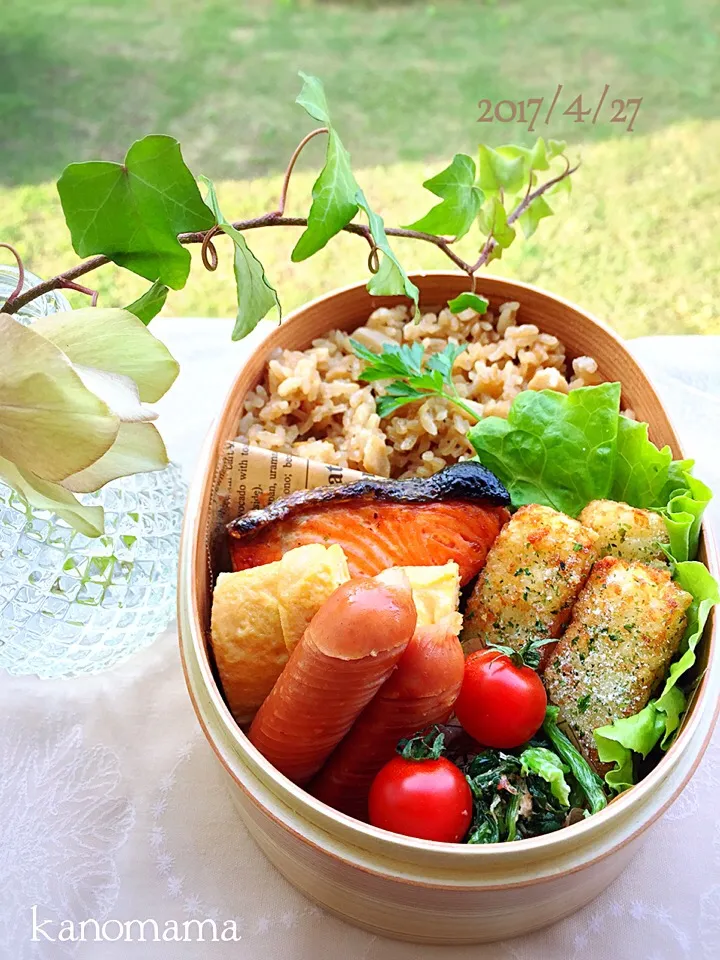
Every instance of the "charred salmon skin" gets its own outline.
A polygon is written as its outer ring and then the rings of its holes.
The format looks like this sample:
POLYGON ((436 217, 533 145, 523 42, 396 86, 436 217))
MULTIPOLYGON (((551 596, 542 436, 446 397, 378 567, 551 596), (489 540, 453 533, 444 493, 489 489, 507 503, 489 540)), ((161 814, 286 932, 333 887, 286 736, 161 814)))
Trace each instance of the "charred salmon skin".
POLYGON ((344 549, 351 577, 371 577, 392 566, 439 566, 453 560, 459 564, 462 585, 468 583, 484 565, 488 551, 509 516, 506 506, 511 502, 506 489, 491 472, 472 460, 450 466, 429 478, 398 480, 363 479, 352 484, 299 491, 276 501, 267 508, 250 512, 228 524, 229 550, 234 571, 241 570, 276 561, 293 548, 307 543, 338 544, 344 549))

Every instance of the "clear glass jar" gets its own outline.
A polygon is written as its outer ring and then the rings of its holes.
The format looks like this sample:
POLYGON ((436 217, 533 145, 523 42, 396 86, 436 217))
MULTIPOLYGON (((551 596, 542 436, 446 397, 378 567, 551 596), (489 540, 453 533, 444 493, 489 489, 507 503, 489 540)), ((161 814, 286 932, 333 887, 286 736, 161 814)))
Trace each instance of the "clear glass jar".
MULTIPOLYGON (((61 291, 52 291, 31 302, 12 315, 17 319, 27 324, 38 318, 57 312, 67 311, 73 309, 61 291)), ((19 273, 18 267, 0 264, 0 306, 2 306, 15 289, 18 281, 19 273)), ((40 283, 41 279, 26 270, 24 274, 24 281, 20 293, 24 292, 40 283)))
MULTIPOLYGON (((174 616, 179 539, 186 489, 177 466, 170 464, 166 469, 114 480, 95 493, 80 496, 83 501, 105 507, 105 535, 88 539, 50 511, 29 510, 22 498, 0 480, 0 668, 14 675, 33 674, 45 679, 100 672, 149 644, 174 616)), ((71 307, 60 292, 52 292, 25 306, 15 317, 23 323, 71 307)), ((17 267, 0 266, 0 306, 15 288, 18 276, 17 267)), ((24 290, 41 281, 26 272, 24 290)))

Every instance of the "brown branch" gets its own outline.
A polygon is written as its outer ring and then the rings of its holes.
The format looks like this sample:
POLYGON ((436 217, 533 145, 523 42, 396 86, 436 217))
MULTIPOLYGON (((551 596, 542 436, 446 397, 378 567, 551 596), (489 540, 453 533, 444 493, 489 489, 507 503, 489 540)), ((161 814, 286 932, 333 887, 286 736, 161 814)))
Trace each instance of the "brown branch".
MULTIPOLYGON (((507 224, 510 225, 517 221, 522 214, 528 209, 532 202, 552 187, 577 171, 579 164, 571 168, 566 158, 566 169, 559 175, 547 181, 531 192, 527 192, 523 200, 507 217, 507 224)), ((491 233, 482 249, 480 256, 471 269, 473 274, 488 262, 492 253, 498 244, 491 233)))
POLYGON ((22 290, 24 283, 25 276, 23 260, 15 247, 8 243, 0 242, 0 247, 9 250, 16 260, 18 272, 18 279, 14 289, 7 298, 6 302, 11 303, 16 299, 22 290))
MULTIPOLYGON (((12 314, 33 300, 53 290, 66 287, 82 276, 111 262, 105 255, 96 255, 82 262, 50 280, 44 281, 6 302, 0 309, 0 313, 12 314)), ((471 277, 487 262, 497 243, 492 236, 488 238, 478 260, 473 264, 467 263, 453 251, 447 238, 409 229, 387 227, 386 232, 388 236, 413 239, 430 243, 439 248, 458 268, 471 277)), ((281 211, 273 211, 252 219, 236 222, 231 225, 239 231, 278 226, 307 227, 307 218, 284 217, 281 211)), ((521 203, 508 216, 507 223, 512 224, 519 218, 536 198, 577 170, 578 166, 571 168, 568 163, 565 171, 527 194, 521 203)), ((191 232, 180 234, 177 239, 184 245, 199 243, 204 244, 204 251, 209 252, 210 240, 217 231, 214 226, 210 231, 191 232)), ((284 210, 290 173, 302 147, 314 136, 324 132, 327 128, 319 128, 305 138, 297 148, 288 166, 284 180, 280 203, 284 210)), ((374 250, 375 246, 369 227, 359 223, 350 223, 341 228, 344 232, 363 237, 374 250)))
POLYGON ((329 133, 329 127, 320 127, 312 131, 305 136, 298 145, 290 159, 286 169, 281 190, 280 202, 276 212, 278 216, 283 216, 285 208, 290 179, 293 169, 298 158, 303 149, 308 142, 315 137, 322 134, 329 133))
POLYGON ((45 294, 54 290, 63 288, 66 284, 110 262, 109 258, 102 255, 98 255, 88 259, 59 275, 49 280, 40 283, 14 298, 12 302, 7 301, 0 309, 0 313, 13 314, 32 301, 45 294))
POLYGON ((92 289, 68 280, 64 280, 62 284, 62 288, 76 291, 85 294, 91 298, 91 306, 96 307, 99 295, 99 291, 95 289, 92 289))

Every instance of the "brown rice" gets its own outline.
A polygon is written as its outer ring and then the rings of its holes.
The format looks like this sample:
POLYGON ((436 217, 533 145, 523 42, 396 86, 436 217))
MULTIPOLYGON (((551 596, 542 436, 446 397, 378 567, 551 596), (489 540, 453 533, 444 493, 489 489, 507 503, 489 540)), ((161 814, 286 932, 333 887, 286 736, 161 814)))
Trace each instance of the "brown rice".
MULTIPOLYGON (((383 383, 364 384, 358 379, 365 364, 352 353, 348 335, 335 329, 303 351, 278 349, 272 355, 262 382, 247 396, 239 429, 241 439, 267 448, 388 477, 425 476, 474 453, 465 435, 472 424, 468 415, 441 397, 434 397, 408 405, 381 421, 375 409, 375 396, 383 391, 383 383)), ((482 415, 506 417, 513 398, 522 390, 554 389, 562 392, 602 382, 592 357, 576 358, 569 369, 564 346, 556 337, 543 333, 533 324, 517 324, 518 302, 503 303, 496 315, 466 310, 456 316, 446 307, 438 313, 425 313, 416 324, 404 306, 377 309, 353 336, 379 353, 387 339, 403 344, 420 341, 429 354, 443 349, 448 343, 467 343, 469 348, 456 359, 452 374, 458 393, 478 405, 482 415)))

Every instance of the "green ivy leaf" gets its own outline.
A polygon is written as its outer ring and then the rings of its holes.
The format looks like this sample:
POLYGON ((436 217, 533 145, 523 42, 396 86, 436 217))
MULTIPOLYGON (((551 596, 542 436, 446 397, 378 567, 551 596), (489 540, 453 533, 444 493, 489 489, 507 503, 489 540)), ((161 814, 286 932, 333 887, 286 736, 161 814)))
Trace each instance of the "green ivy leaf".
POLYGON ((424 217, 412 224, 407 228, 437 235, 453 236, 459 239, 469 231, 481 207, 484 197, 483 193, 475 184, 476 169, 474 161, 468 156, 463 154, 456 154, 451 164, 439 174, 423 183, 424 187, 440 198, 442 202, 434 206, 424 217))
POLYGON ((304 108, 311 117, 321 123, 329 126, 331 122, 327 101, 322 82, 317 77, 298 71, 299 75, 304 82, 301 92, 296 99, 296 103, 304 108))
POLYGON ((299 72, 305 83, 296 101, 313 117, 329 127, 325 166, 313 186, 312 195, 313 199, 306 228, 292 252, 291 258, 295 263, 306 259, 321 249, 354 218, 358 211, 356 197, 359 187, 353 175, 350 164, 350 156, 331 124, 326 98, 320 79, 299 72))
POLYGON ((200 176, 200 180, 208 189, 207 202, 215 215, 219 227, 234 241, 234 271, 236 283, 238 308, 232 336, 233 341, 241 340, 251 332, 273 307, 277 307, 280 317, 282 312, 277 293, 267 280, 263 266, 249 248, 243 235, 224 219, 220 211, 214 186, 208 178, 200 176))
POLYGON ((51 342, 31 327, 24 326, 9 316, 0 313, 0 456, 14 463, 19 470, 30 472, 45 480, 60 481, 93 463, 107 451, 115 440, 120 424, 119 419, 102 400, 87 388, 67 357, 51 342))
POLYGON ((133 314, 146 325, 161 311, 166 301, 168 293, 168 287, 156 280, 151 287, 139 298, 125 308, 129 312, 133 314))
POLYGON ((508 248, 515 239, 516 231, 507 221, 507 213, 498 196, 493 196, 484 206, 479 217, 481 228, 488 236, 493 236, 501 250, 508 248))
POLYGON ((175 290, 183 287, 188 277, 191 261, 190 252, 176 239, 181 232, 207 230, 215 224, 212 214, 202 200, 194 178, 182 159, 179 143, 171 137, 155 135, 136 141, 128 150, 124 164, 104 161, 73 163, 66 167, 57 185, 66 221, 70 230, 74 249, 81 258, 102 253, 116 263, 151 281, 157 280, 175 290))
POLYGON ((525 212, 518 218, 526 238, 530 237, 534 234, 541 219, 553 215, 553 210, 546 201, 543 196, 537 196, 530 204, 525 212))
POLYGON ((531 169, 534 171, 544 171, 549 169, 550 165, 544 139, 540 136, 531 148, 518 145, 509 145, 498 148, 498 153, 505 158, 510 159, 520 157, 523 159, 524 171, 524 180, 527 181, 531 169))
POLYGON ((514 147, 493 149, 482 144, 479 148, 479 187, 487 194, 498 194, 502 189, 505 193, 513 194, 519 191, 526 179, 526 157, 514 147))
POLYGON ((358 211, 358 206, 355 199, 359 187, 351 171, 349 154, 345 149, 335 131, 331 129, 328 136, 328 145, 325 165, 314 185, 312 192, 313 200, 309 213, 307 226, 291 254, 292 262, 299 262, 311 256, 322 248, 353 219, 358 211))
POLYGON ((162 342, 152 335, 142 321, 129 311, 116 308, 87 308, 73 311, 57 313, 38 319, 31 328, 56 345, 73 363, 129 378, 137 385, 140 401, 153 404, 165 394, 178 375, 179 365, 162 342))
POLYGON ((547 153, 545 141, 542 137, 538 137, 538 139, 530 150, 529 165, 532 170, 536 170, 544 171, 549 169, 550 165, 549 159, 547 153))
POLYGON ((77 530, 89 537, 98 537, 104 532, 104 512, 102 507, 81 504, 73 494, 60 485, 44 480, 8 461, 0 456, 0 477, 19 494, 29 508, 52 511, 77 530))
POLYGON ((448 302, 448 307, 452 313, 458 314, 467 309, 471 309, 480 314, 485 314, 489 306, 489 302, 486 298, 471 292, 467 291, 460 294, 456 297, 448 302))
POLYGON ((368 292, 378 296, 388 296, 403 295, 409 297, 417 306, 419 298, 419 291, 416 285, 411 281, 390 247, 385 230, 383 218, 372 211, 362 190, 357 190, 356 199, 359 207, 363 209, 367 216, 371 234, 376 245, 383 255, 378 273, 372 276, 367 285, 368 292))
POLYGON ((548 139, 547 151, 548 159, 551 160, 563 154, 567 147, 567 142, 563 140, 548 139))

